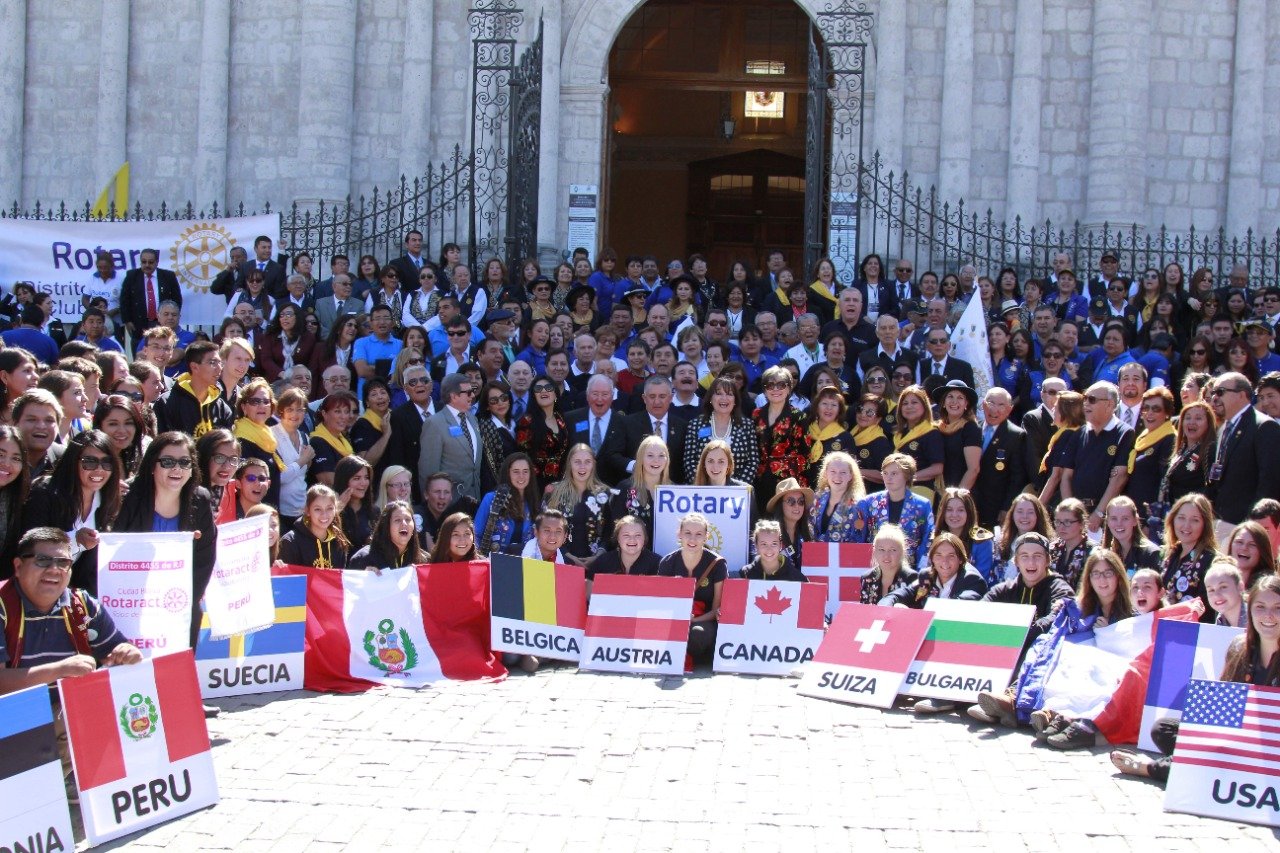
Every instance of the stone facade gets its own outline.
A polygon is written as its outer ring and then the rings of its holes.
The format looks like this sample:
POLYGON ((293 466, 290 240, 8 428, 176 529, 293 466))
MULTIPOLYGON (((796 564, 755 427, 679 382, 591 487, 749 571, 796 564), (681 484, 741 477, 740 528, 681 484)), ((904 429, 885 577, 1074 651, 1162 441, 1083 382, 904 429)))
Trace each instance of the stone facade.
MULTIPOLYGON (((95 196, 122 158, 132 162, 132 197, 149 205, 184 201, 284 205, 295 200, 334 199, 392 185, 469 142, 471 59, 466 4, 445 0, 104 0, 79 4, 0 0, 5 46, 26 48, 0 57, 0 129, 8 139, 0 164, 0 203, 80 203, 95 196)), ((1280 0, 913 0, 877 30, 867 88, 867 134, 891 165, 909 170, 914 184, 964 196, 968 210, 1042 221, 1133 221, 1144 227, 1274 229, 1280 222, 1280 0)), ((522 42, 533 38, 542 12, 554 17, 543 65, 559 86, 545 97, 541 241, 563 245, 569 184, 605 182, 609 49, 621 26, 644 0, 526 0, 522 42)), ((796 0, 811 16, 826 2, 796 0)))

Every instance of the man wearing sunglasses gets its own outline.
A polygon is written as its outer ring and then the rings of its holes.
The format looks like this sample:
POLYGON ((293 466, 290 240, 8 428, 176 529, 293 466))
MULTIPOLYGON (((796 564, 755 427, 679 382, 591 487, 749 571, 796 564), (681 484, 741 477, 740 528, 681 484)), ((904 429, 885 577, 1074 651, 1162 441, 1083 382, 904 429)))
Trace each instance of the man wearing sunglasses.
POLYGON ((1265 498, 1280 499, 1280 454, 1275 451, 1280 445, 1280 424, 1252 406, 1253 388, 1243 373, 1226 372, 1214 381, 1210 395, 1214 409, 1221 411, 1217 450, 1208 478, 1215 492, 1214 503, 1220 540, 1225 542, 1234 526, 1245 520, 1254 504, 1265 498))
POLYGON ((438 412, 424 422, 420 435, 420 452, 417 465, 420 482, 425 482, 434 472, 445 472, 457 485, 457 494, 479 500, 482 495, 480 487, 480 474, 483 457, 478 424, 471 410, 480 385, 463 373, 450 373, 441 382, 440 398, 442 403, 438 412))
POLYGON ((1063 469, 1062 490, 1063 498, 1074 497, 1080 499, 1089 511, 1088 526, 1091 535, 1100 531, 1108 502, 1122 491, 1128 480, 1128 460, 1135 441, 1135 432, 1115 415, 1120 399, 1119 387, 1107 381, 1098 381, 1089 387, 1084 396, 1085 425, 1076 433, 1073 463, 1063 469))
POLYGON ((424 423, 436 413, 437 409, 432 399, 433 383, 425 365, 414 365, 405 368, 402 374, 404 388, 409 399, 395 408, 390 413, 391 436, 386 447, 382 461, 384 469, 393 465, 399 465, 410 469, 413 485, 413 495, 421 496, 418 464, 421 450, 421 435, 424 423))

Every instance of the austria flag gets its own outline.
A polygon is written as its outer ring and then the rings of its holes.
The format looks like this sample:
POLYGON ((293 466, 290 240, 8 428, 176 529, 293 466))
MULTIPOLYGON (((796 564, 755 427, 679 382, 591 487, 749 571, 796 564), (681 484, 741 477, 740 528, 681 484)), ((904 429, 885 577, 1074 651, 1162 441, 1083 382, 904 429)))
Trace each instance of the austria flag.
POLYGON ((312 690, 336 692, 359 692, 375 685, 417 688, 444 679, 467 680, 503 678, 506 672, 489 647, 488 576, 486 564, 452 563, 383 570, 379 572, 296 568, 308 575, 306 642, 304 687, 312 690))
POLYGON ((91 844, 98 844, 216 803, 219 799, 193 654, 189 650, 155 658, 136 665, 119 666, 58 682, 86 833, 91 844))
POLYGON ((685 656, 690 629, 695 580, 690 578, 617 575, 599 575, 594 582, 586 623, 584 645, 579 665, 582 670, 678 675, 684 672, 685 656))
POLYGON ((803 573, 809 581, 827 584, 828 592, 825 610, 827 618, 833 618, 843 602, 860 602, 862 578, 871 572, 873 547, 869 544, 849 543, 805 542, 802 551, 803 573))

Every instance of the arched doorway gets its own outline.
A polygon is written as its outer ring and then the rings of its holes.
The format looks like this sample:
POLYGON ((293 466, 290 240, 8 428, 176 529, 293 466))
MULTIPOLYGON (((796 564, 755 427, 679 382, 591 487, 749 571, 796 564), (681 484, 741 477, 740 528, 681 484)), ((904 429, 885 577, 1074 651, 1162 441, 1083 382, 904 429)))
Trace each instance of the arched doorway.
POLYGON ((804 252, 804 206, 810 19, 793 0, 650 0, 632 14, 619 33, 609 54, 606 179, 608 189, 604 241, 622 253, 651 252, 663 260, 701 252, 708 255, 712 277, 722 278, 735 258, 748 258, 761 267, 767 250, 781 247, 792 265, 801 265, 804 252))

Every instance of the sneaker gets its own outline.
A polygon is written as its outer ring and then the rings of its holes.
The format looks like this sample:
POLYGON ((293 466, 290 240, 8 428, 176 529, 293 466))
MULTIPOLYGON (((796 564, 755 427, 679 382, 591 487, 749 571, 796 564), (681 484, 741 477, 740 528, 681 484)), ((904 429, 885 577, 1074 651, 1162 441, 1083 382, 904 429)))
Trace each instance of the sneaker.
POLYGON ((1061 750, 1068 750, 1093 747, 1096 741, 1096 733, 1079 721, 1074 721, 1060 732, 1050 736, 1047 740, 1048 745, 1053 748, 1061 750))
POLYGON ((918 714, 929 714, 948 713, 956 710, 956 703, 938 699, 926 698, 916 701, 912 707, 913 711, 918 714))
POLYGON ((220 708, 205 704, 203 708, 204 715, 206 719, 210 719, 218 717, 220 713, 220 708))
POLYGON ((1014 705, 1014 695, 1012 687, 1000 694, 983 691, 978 694, 978 704, 988 717, 996 718, 1002 726, 1017 727, 1017 720, 1014 705))
POLYGON ((540 661, 536 656, 530 655, 523 655, 518 665, 520 669, 527 673, 531 674, 537 672, 540 666, 540 661))
POLYGON ((975 704, 966 709, 966 713, 973 719, 986 724, 993 725, 1000 723, 1000 717, 990 715, 985 712, 980 705, 975 704))
POLYGON ((1034 731, 1036 740, 1043 742, 1050 736, 1059 733, 1070 724, 1071 720, 1054 711, 1046 709, 1034 711, 1030 716, 1030 724, 1034 731))

